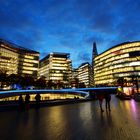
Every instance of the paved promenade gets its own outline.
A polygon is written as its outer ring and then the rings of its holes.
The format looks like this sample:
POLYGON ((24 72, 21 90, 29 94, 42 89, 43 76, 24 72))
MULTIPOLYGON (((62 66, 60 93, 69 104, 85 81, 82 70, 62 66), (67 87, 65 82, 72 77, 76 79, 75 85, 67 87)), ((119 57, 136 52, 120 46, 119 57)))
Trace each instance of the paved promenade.
POLYGON ((113 95, 112 94, 111 108, 111 112, 107 112, 104 108, 104 113, 101 113, 99 108, 98 101, 90 101, 81 103, 44 107, 37 110, 33 108, 28 111, 23 112, 15 111, 10 111, 0 112, 0 140, 140 140, 140 102, 136 102, 133 100, 128 100, 124 101, 120 100, 113 95))

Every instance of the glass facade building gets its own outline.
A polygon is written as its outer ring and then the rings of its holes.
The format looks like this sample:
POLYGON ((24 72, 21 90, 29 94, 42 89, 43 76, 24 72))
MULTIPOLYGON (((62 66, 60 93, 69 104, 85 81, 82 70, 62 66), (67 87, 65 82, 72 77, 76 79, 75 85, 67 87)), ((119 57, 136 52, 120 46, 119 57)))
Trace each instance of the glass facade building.
POLYGON ((94 77, 95 85, 115 85, 118 79, 123 77, 127 82, 128 83, 132 83, 132 78, 139 78, 140 74, 140 42, 138 41, 134 42, 128 42, 117 45, 98 55, 94 58, 94 77))
POLYGON ((80 83, 84 83, 86 87, 92 87, 93 85, 93 79, 92 66, 88 63, 84 63, 80 65, 78 69, 78 78, 80 83))
POLYGON ((47 82, 48 81, 51 80, 56 83, 59 81, 60 82, 61 82, 65 83, 63 84, 68 86, 70 84, 70 80, 72 76, 72 64, 70 58, 70 54, 68 53, 58 53, 54 52, 56 53, 51 53, 45 57, 41 60, 40 59, 39 68, 39 74, 40 78, 42 76, 46 77, 47 82))
POLYGON ((7 72, 5 73, 9 75, 11 74, 28 75, 30 75, 34 77, 38 77, 37 76, 39 61, 39 52, 38 52, 28 49, 22 47, 9 42, 4 40, 0 39, 0 68, 1 72, 7 72))

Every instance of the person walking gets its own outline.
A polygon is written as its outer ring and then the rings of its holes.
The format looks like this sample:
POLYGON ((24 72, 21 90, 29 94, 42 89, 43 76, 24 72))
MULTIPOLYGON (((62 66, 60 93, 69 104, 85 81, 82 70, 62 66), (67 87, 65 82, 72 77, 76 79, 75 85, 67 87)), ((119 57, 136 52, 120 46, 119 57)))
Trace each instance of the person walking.
POLYGON ((24 101, 22 95, 20 95, 18 100, 19 108, 20 110, 24 110, 24 101))
POLYGON ((110 107, 111 95, 109 93, 105 93, 105 97, 106 105, 106 111, 108 108, 110 112, 111 111, 110 107))
POLYGON ((25 106, 28 111, 29 108, 30 96, 29 94, 26 94, 25 99, 25 106))
POLYGON ((97 93, 97 96, 99 103, 101 111, 102 112, 104 112, 102 105, 104 97, 104 94, 103 93, 99 93, 98 95, 97 93))
POLYGON ((36 102, 36 108, 39 108, 40 104, 41 97, 40 94, 36 94, 35 98, 36 102))

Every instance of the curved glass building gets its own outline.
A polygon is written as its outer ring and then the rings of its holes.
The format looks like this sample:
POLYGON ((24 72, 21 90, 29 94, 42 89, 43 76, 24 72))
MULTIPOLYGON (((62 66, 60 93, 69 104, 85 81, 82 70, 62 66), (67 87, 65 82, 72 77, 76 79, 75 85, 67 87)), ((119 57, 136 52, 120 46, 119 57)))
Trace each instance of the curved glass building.
POLYGON ((34 51, 14 44, 10 42, 6 41, 2 39, 0 39, 0 72, 6 72, 6 74, 13 74, 26 75, 30 75, 36 77, 37 77, 38 68, 39 62, 39 52, 34 51))
POLYGON ((106 51, 98 55, 94 58, 94 78, 95 86, 102 85, 114 85, 116 84, 118 79, 123 77, 127 83, 127 84, 131 84, 132 83, 132 79, 136 78, 138 81, 138 79, 140 75, 140 41, 136 41, 134 42, 127 42, 114 46, 106 51))

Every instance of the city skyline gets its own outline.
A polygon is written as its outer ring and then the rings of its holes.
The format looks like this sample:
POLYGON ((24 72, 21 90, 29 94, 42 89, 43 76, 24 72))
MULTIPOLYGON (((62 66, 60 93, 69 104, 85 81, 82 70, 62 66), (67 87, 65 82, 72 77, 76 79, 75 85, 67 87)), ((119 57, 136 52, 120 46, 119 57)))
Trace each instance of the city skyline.
POLYGON ((70 53, 73 64, 74 67, 78 67, 81 63, 87 62, 91 63, 92 55, 92 48, 93 42, 97 42, 97 49, 100 54, 113 46, 119 44, 123 42, 139 40, 140 36, 138 33, 140 21, 139 20, 139 9, 140 1, 134 1, 130 0, 120 1, 121 0, 114 1, 110 0, 106 1, 90 0, 62 0, 58 2, 58 0, 48 0, 47 2, 44 0, 37 1, 27 0, 22 1, 14 0, 8 1, 2 0, 0 7, 0 38, 4 39, 23 47, 32 49, 36 51, 40 52, 42 58, 51 52, 63 52, 70 53))

